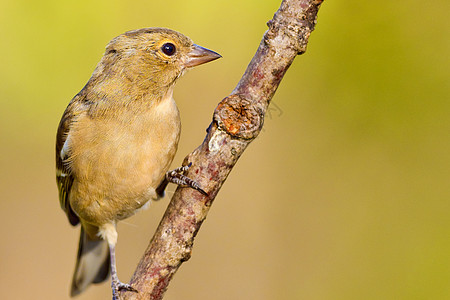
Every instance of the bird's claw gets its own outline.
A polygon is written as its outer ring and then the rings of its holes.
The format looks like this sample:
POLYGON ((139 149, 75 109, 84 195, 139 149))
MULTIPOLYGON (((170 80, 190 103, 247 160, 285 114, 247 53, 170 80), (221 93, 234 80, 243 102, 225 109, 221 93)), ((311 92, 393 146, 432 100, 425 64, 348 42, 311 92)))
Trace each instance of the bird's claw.
POLYGON ((208 195, 200 186, 197 182, 182 174, 183 173, 189 169, 192 165, 192 163, 189 163, 188 165, 180 167, 166 173, 166 179, 170 182, 179 185, 193 188, 201 193, 206 196, 208 196, 208 195))
POLYGON ((137 293, 138 291, 129 284, 123 283, 119 281, 114 281, 112 282, 113 298, 111 299, 116 300, 118 300, 118 293, 121 291, 128 291, 135 292, 137 293))
POLYGON ((129 284, 121 283, 120 283, 118 287, 118 291, 122 291, 123 290, 127 291, 138 292, 138 290, 137 290, 130 285, 129 284))

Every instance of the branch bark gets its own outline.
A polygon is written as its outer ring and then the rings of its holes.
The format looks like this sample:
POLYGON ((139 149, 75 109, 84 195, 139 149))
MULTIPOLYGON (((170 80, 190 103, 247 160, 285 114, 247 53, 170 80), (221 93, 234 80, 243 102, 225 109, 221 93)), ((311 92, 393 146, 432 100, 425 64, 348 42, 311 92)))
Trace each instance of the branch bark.
POLYGON ((265 114, 272 98, 285 73, 297 55, 305 52, 310 34, 314 29, 319 8, 323 0, 284 0, 272 19, 267 23, 269 28, 265 33, 257 51, 240 81, 231 94, 220 102, 214 112, 213 120, 208 129, 207 134, 202 144, 186 157, 183 164, 193 163, 186 175, 198 182, 209 195, 205 196, 192 189, 178 187, 152 239, 133 276, 130 283, 139 293, 121 292, 121 299, 148 299, 157 300, 162 299, 170 281, 182 263, 190 258, 194 239, 214 200, 224 182, 239 158, 246 148, 258 135, 262 128, 265 114))

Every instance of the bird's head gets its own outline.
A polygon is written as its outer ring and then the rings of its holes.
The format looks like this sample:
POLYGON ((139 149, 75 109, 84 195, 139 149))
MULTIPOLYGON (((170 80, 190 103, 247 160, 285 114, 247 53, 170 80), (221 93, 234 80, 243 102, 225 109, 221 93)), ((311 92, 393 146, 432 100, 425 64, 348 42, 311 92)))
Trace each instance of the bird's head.
POLYGON ((189 68, 220 58, 221 56, 215 52, 194 44, 192 40, 178 32, 164 28, 145 28, 127 32, 111 40, 107 46, 105 53, 95 72, 93 77, 102 77, 103 80, 112 80, 127 81, 138 88, 154 91, 163 91, 169 89, 182 74, 189 68))

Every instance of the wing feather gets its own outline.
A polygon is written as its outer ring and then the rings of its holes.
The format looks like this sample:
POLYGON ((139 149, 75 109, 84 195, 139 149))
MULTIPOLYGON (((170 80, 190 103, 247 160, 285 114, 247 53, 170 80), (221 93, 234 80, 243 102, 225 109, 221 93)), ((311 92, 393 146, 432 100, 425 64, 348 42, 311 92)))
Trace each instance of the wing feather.
POLYGON ((75 174, 72 173, 68 160, 70 156, 70 147, 69 143, 70 137, 70 130, 75 119, 75 117, 83 111, 85 111, 84 107, 85 89, 84 89, 73 98, 67 107, 62 117, 58 127, 56 142, 56 179, 59 192, 59 198, 61 207, 65 212, 71 225, 76 225, 79 223, 79 219, 70 206, 69 199, 70 193, 74 179, 75 174))

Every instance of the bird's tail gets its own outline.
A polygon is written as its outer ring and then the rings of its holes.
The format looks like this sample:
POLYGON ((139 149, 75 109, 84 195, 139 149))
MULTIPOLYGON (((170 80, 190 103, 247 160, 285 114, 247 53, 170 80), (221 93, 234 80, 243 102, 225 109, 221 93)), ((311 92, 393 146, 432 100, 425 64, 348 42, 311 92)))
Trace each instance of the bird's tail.
POLYGON ((81 228, 79 246, 75 270, 72 281, 71 292, 71 296, 76 296, 82 292, 92 283, 100 283, 104 281, 109 277, 110 269, 110 261, 109 248, 107 242, 100 238, 94 235, 94 238, 86 234, 85 230, 82 225, 81 228))

